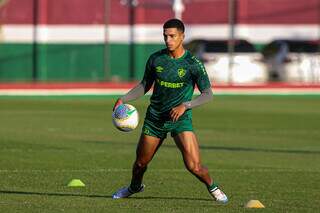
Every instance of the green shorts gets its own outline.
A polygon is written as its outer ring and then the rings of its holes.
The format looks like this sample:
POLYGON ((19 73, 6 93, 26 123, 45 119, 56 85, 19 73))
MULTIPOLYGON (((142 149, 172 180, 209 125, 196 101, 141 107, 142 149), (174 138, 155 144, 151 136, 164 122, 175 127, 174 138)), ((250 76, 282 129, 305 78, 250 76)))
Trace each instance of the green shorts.
POLYGON ((169 120, 165 121, 158 120, 149 120, 147 117, 144 122, 144 124, 142 128, 142 133, 146 135, 153 136, 161 139, 165 139, 167 135, 168 132, 170 132, 172 137, 173 137, 182 132, 187 131, 193 131, 192 120, 193 119, 187 118, 177 120, 179 121, 174 122, 169 120))

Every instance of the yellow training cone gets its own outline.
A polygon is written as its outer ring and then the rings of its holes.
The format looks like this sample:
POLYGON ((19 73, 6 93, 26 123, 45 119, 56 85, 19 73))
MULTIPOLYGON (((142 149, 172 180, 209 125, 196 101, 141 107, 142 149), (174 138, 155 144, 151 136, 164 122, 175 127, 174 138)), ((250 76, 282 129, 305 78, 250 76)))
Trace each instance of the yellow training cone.
POLYGON ((265 208, 265 206, 258 200, 251 200, 244 206, 247 208, 265 208))
POLYGON ((79 179, 72 179, 68 184, 69 187, 83 187, 86 185, 79 179))

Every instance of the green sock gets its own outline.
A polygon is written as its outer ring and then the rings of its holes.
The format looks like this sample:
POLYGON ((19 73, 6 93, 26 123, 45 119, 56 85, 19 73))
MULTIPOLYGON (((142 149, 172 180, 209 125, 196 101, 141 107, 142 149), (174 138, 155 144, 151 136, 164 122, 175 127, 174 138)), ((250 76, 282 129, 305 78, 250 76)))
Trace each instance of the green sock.
POLYGON ((211 186, 207 187, 210 192, 215 191, 218 187, 219 186, 215 183, 214 182, 211 186))
POLYGON ((133 192, 138 192, 141 188, 142 184, 140 183, 131 183, 129 187, 129 190, 133 192))

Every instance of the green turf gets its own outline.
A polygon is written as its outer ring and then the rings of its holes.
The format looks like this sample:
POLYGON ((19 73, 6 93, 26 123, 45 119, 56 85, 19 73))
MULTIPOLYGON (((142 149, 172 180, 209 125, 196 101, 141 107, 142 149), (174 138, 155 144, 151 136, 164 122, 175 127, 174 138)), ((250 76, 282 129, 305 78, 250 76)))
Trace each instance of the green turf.
MULTIPOLYGON (((110 117, 113 99, 102 97, 84 98, 0 98, 0 212, 186 212, 254 212, 243 208, 244 204, 251 199, 259 199, 266 207, 262 212, 314 212, 320 205, 320 97, 288 96, 279 97, 261 96, 218 96, 210 103, 194 110, 194 124, 201 146, 202 162, 210 168, 211 173, 229 196, 230 202, 226 206, 214 204, 204 186, 185 170, 178 150, 170 137, 163 145, 151 163, 145 177, 146 191, 129 199, 111 200, 111 194, 120 187, 128 184, 130 180, 131 166, 135 156, 135 148, 139 130, 128 133, 121 133, 112 126, 110 117), (80 179, 87 185, 82 188, 72 188, 65 186, 73 178, 80 179)), ((139 109, 142 118, 147 104, 146 98, 132 103, 139 109)))

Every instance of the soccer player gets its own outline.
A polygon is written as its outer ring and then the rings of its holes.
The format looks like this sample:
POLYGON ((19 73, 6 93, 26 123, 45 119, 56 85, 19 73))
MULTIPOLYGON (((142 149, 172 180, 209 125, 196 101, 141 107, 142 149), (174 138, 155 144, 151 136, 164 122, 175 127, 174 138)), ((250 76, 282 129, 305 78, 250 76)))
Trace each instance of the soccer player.
POLYGON ((209 192, 215 200, 221 203, 225 203, 228 201, 227 197, 209 175, 208 169, 201 164, 198 141, 193 131, 192 120, 192 108, 204 104, 212 99, 212 94, 211 85, 204 67, 202 63, 183 47, 184 33, 185 28, 183 22, 177 19, 171 19, 163 24, 163 35, 166 46, 166 48, 152 54, 147 61, 144 76, 141 82, 122 97, 117 100, 114 106, 113 110, 121 104, 137 99, 147 93, 154 84, 153 93, 150 99, 150 104, 147 110, 143 126, 142 131, 136 151, 136 159, 133 165, 131 182, 129 186, 120 189, 112 195, 114 199, 130 197, 133 194, 143 191, 145 186, 142 184, 143 176, 149 163, 166 137, 169 131, 177 146, 181 151, 186 168, 206 186, 209 192), (201 92, 199 96, 192 100, 195 84, 201 92))

